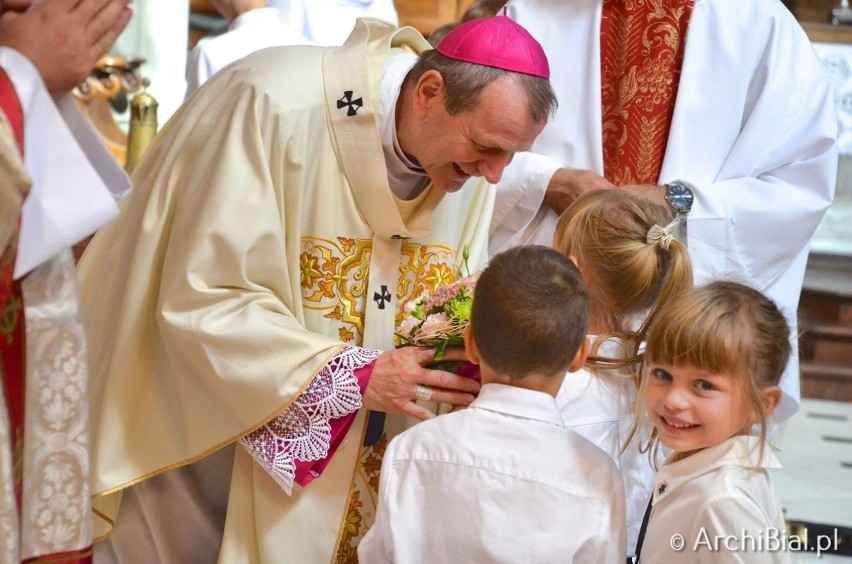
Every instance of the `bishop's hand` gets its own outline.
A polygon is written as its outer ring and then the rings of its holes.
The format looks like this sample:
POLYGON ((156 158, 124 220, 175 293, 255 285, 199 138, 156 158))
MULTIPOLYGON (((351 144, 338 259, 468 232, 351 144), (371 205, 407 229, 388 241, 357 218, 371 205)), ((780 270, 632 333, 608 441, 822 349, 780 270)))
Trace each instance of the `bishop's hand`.
MULTIPOLYGON (((363 398, 363 403, 368 409, 390 413, 403 413, 424 420, 435 417, 433 412, 415 403, 416 398, 427 399, 423 396, 431 391, 431 397, 428 401, 464 406, 469 405, 478 393, 480 385, 476 380, 441 370, 426 367, 434 363, 434 349, 410 346, 382 353, 377 359, 363 398)), ((463 348, 459 347, 449 347, 443 361, 463 361, 468 360, 463 348)))

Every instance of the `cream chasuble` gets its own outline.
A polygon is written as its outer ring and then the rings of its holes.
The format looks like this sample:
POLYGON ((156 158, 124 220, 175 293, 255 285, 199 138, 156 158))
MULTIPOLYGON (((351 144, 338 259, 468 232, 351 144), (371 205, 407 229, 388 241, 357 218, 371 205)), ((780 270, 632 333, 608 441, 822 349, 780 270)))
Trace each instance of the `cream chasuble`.
MULTIPOLYGON (((430 47, 412 28, 397 30, 381 21, 361 20, 344 47, 326 49, 310 46, 274 48, 257 53, 218 73, 166 124, 135 173, 134 190, 123 204, 122 217, 95 237, 80 266, 87 326, 91 342, 99 343, 91 358, 94 492, 105 525, 115 517, 121 490, 147 478, 200 459, 275 419, 348 344, 383 350, 393 347, 393 330, 406 302, 454 279, 462 248, 469 247, 471 269, 484 264, 494 188, 475 178, 458 193, 446 195, 430 186, 416 200, 399 205, 389 191, 376 115, 382 68, 392 49, 420 52, 430 47)), ((325 562, 355 556, 355 544, 372 521, 381 456, 387 437, 371 448, 362 448, 366 410, 362 410, 321 477, 288 495, 243 447, 236 449, 225 534, 219 559, 223 562, 325 562)))

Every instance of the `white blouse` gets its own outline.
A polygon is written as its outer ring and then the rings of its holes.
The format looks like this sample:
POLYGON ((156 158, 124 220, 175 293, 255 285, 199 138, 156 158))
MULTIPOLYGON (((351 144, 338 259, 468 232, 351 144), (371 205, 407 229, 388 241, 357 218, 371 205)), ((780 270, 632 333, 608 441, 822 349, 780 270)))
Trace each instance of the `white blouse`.
POLYGON ((641 564, 662 563, 790 563, 790 554, 773 543, 785 536, 785 524, 781 504, 773 488, 768 470, 782 467, 767 444, 761 458, 759 450, 759 438, 752 436, 736 436, 716 446, 707 448, 676 462, 667 462, 660 471, 655 483, 652 509, 641 551, 641 564))
MULTIPOLYGON (((620 471, 624 485, 626 498, 627 554, 633 555, 645 510, 650 498, 656 472, 652 466, 647 454, 640 452, 640 446, 647 441, 647 434, 639 431, 622 452, 634 422, 634 405, 637 394, 636 388, 626 370, 609 370, 594 372, 586 367, 576 372, 567 374, 556 399, 565 426, 589 440, 609 455, 620 471)), ((620 340, 606 340, 597 351, 600 356, 615 358, 622 356, 620 340)), ((590 341, 596 336, 589 336, 590 341)))

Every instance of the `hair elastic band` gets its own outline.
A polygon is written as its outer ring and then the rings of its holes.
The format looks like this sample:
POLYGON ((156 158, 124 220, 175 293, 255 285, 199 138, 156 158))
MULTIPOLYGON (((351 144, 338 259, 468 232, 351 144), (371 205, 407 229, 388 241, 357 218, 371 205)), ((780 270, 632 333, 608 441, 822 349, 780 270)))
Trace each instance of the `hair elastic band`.
POLYGON ((680 218, 675 217, 669 224, 664 227, 654 224, 648 231, 646 238, 646 244, 657 244, 664 250, 668 250, 670 246, 671 242, 675 240, 674 231, 680 222, 680 218))

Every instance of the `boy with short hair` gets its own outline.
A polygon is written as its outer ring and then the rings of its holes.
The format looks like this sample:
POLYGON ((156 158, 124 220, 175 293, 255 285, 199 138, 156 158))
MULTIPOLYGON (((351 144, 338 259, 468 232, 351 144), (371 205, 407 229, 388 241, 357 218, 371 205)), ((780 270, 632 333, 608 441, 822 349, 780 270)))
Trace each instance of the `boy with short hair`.
POLYGON ((376 522, 357 549, 361 563, 452 562, 623 562, 625 546, 625 505, 622 481, 612 459, 586 439, 564 428, 555 397, 566 374, 582 367, 587 353, 588 302, 582 279, 573 262, 554 250, 540 246, 517 247, 495 256, 477 281, 470 325, 464 337, 469 360, 481 366, 482 388, 478 398, 466 409, 420 423, 389 442, 383 461, 376 522))

